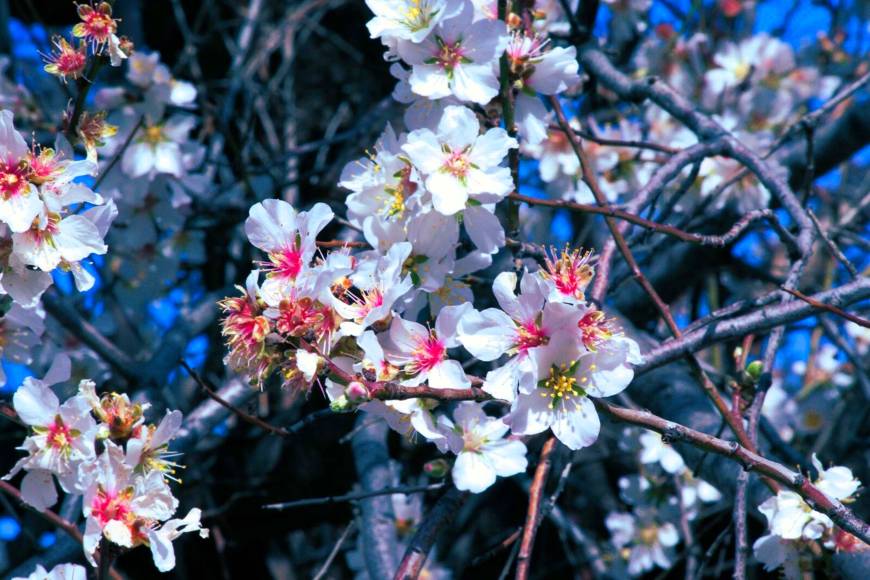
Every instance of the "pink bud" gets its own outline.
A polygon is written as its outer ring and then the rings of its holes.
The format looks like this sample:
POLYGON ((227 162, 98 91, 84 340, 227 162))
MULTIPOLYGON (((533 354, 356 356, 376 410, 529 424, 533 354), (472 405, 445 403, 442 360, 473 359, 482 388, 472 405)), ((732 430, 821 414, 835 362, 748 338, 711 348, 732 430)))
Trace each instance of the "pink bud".
POLYGON ((345 394, 350 401, 354 402, 369 399, 369 392, 365 385, 358 381, 353 381, 345 388, 345 394))

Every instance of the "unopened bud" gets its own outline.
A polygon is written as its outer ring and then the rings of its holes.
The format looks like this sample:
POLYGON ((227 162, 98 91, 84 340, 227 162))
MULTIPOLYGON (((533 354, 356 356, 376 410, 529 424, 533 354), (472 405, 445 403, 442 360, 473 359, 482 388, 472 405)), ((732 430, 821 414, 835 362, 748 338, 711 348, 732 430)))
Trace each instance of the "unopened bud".
POLYGON ((358 402, 368 400, 370 395, 369 391, 363 383, 359 381, 351 381, 345 389, 345 395, 350 402, 358 402))
POLYGON ((450 467, 447 461, 439 458, 428 462, 424 464, 423 469, 427 476, 434 479, 442 479, 448 474, 450 467))
POLYGON ((332 412, 339 413, 343 413, 351 411, 355 408, 354 407, 343 394, 341 396, 334 400, 330 403, 330 408, 332 412))
POLYGON ((755 360, 746 367, 746 372, 753 380, 758 381, 763 371, 763 365, 762 361, 755 360))
POLYGON ((132 40, 125 36, 121 36, 119 40, 119 49, 125 54, 129 57, 134 53, 135 46, 132 40))

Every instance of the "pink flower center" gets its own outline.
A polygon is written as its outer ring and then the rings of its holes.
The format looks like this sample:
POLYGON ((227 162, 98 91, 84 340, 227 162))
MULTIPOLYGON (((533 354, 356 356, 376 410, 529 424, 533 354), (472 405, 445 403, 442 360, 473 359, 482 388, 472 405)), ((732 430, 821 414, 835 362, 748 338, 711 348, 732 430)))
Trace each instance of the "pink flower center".
POLYGON ((101 526, 105 526, 110 521, 115 520, 126 522, 131 519, 133 515, 131 510, 130 503, 134 491, 130 488, 117 493, 107 491, 100 487, 92 501, 91 508, 92 516, 99 522, 101 526))
POLYGON ((0 193, 5 201, 18 196, 24 192, 27 185, 30 172, 30 165, 25 161, 16 162, 12 160, 8 160, 5 162, 0 162, 0 193))
POLYGON ((547 343, 549 338, 545 330, 532 320, 519 326, 516 331, 515 344, 515 348, 519 354, 525 354, 529 350, 547 343))
POLYGON ((578 327, 581 333, 584 346, 591 351, 595 351, 602 344, 614 337, 615 331, 610 321, 606 319, 604 312, 599 310, 589 310, 578 322, 578 327))
POLYGON ((556 288, 562 295, 572 297, 579 300, 585 300, 585 290, 594 275, 594 269, 590 262, 592 261, 592 253, 588 251, 577 250, 573 251, 563 250, 559 256, 548 256, 545 262, 545 268, 544 275, 553 281, 556 288))
POLYGON ((69 75, 75 78, 83 71, 86 63, 86 57, 84 53, 71 49, 68 50, 63 50, 53 59, 53 63, 56 65, 58 73, 63 76, 69 75))
POLYGON ((259 352, 263 341, 270 330, 269 321, 251 303, 246 297, 232 297, 221 301, 220 306, 227 315, 223 322, 223 334, 228 337, 228 344, 234 351, 252 356, 259 352))
POLYGON ((75 36, 87 38, 97 44, 103 44, 107 42, 112 34, 114 34, 117 28, 116 22, 112 17, 111 5, 104 2, 95 8, 91 6, 85 5, 80 6, 78 10, 78 14, 82 22, 74 27, 73 32, 75 36))
POLYGON ((432 330, 427 337, 419 339, 417 348, 414 349, 411 354, 413 360, 408 366, 408 370, 413 374, 417 374, 423 372, 428 372, 446 358, 446 348, 434 332, 432 330))
POLYGON ((56 416, 55 421, 48 428, 47 434, 46 434, 48 446, 57 449, 65 449, 70 446, 73 438, 70 428, 66 425, 64 423, 60 416, 56 416))
POLYGON ((41 246, 54 237, 59 231, 60 215, 53 213, 49 213, 44 227, 40 228, 39 217, 35 218, 30 230, 27 231, 27 234, 37 246, 41 246))
POLYGON ((466 177, 471 165, 467 155, 467 149, 462 149, 464 150, 452 151, 442 165, 442 170, 445 172, 450 174, 459 179, 463 179, 466 177))
POLYGON ((270 253, 269 258, 271 262, 267 267, 270 276, 274 276, 286 280, 294 280, 302 270, 303 262, 301 250, 297 244, 293 244, 292 246, 270 253))

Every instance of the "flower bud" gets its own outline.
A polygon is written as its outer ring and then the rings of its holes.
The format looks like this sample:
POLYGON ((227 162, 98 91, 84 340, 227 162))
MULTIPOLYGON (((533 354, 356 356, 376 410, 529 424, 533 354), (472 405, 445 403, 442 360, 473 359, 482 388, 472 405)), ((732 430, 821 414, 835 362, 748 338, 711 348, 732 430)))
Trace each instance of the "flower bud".
POLYGON ((330 403, 330 408, 333 412, 338 413, 350 412, 355 408, 348 400, 346 396, 342 395, 330 403))
POLYGON ((755 360, 746 367, 746 371, 753 380, 758 381, 763 371, 763 363, 759 360, 755 360))
POLYGON ((358 381, 351 381, 345 390, 345 395, 349 401, 354 403, 368 400, 370 395, 369 391, 363 383, 358 381))
POLYGON ((424 464, 423 469, 427 476, 434 479, 442 479, 447 475, 450 469, 448 462, 444 459, 439 458, 428 462, 424 464))

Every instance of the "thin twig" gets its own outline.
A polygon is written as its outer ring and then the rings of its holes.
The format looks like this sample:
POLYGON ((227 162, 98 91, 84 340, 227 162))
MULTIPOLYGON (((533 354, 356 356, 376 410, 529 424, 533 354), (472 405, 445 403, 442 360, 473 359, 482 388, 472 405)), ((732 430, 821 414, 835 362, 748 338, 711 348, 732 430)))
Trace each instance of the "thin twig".
POLYGON ((345 502, 351 502, 372 497, 394 494, 405 494, 422 493, 439 490, 445 486, 444 482, 431 484, 415 486, 404 486, 390 487, 374 491, 353 493, 337 496, 332 496, 304 499, 263 505, 262 508, 272 510, 282 510, 315 505, 328 505, 345 502))
POLYGON ((819 301, 796 290, 783 287, 781 289, 796 297, 817 309, 821 309, 846 319, 865 328, 870 328, 870 321, 855 315, 849 313, 836 306, 819 301))
POLYGON ((210 387, 204 379, 182 359, 179 361, 181 365, 188 373, 205 393, 212 399, 229 410, 245 422, 260 428, 272 434, 282 437, 288 437, 292 435, 288 430, 281 427, 274 426, 262 420, 243 411, 220 397, 214 389, 210 387))
POLYGON ((352 520, 345 529, 338 539, 335 545, 328 556, 326 560, 312 580, 320 580, 325 576, 344 543, 350 535, 355 529, 356 524, 355 520, 352 520))
POLYGON ((539 461, 529 493, 529 501, 525 524, 517 560, 516 580, 526 580, 529 574, 531 561, 531 556, 535 538, 540 521, 539 517, 544 487, 546 483, 551 464, 551 456, 558 442, 554 436, 550 436, 542 448, 539 461))

